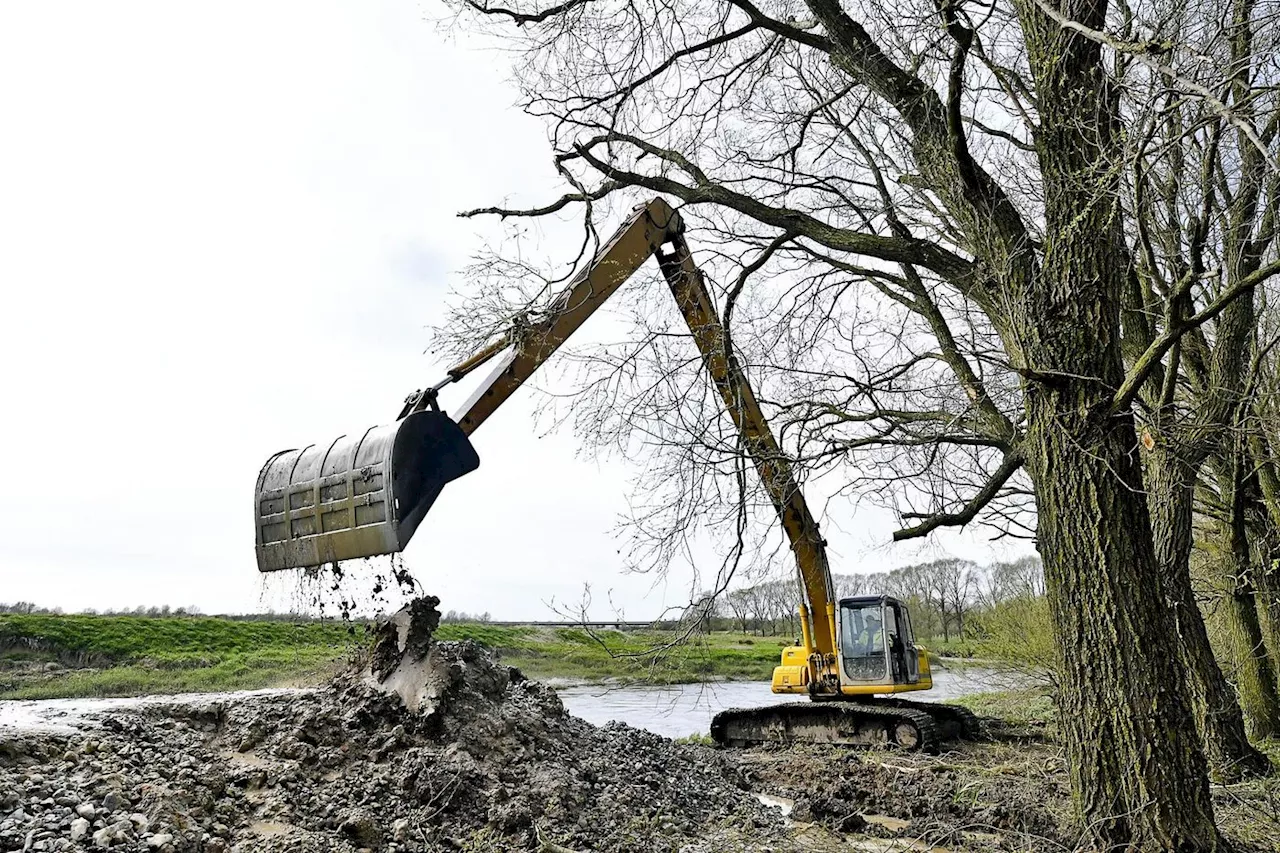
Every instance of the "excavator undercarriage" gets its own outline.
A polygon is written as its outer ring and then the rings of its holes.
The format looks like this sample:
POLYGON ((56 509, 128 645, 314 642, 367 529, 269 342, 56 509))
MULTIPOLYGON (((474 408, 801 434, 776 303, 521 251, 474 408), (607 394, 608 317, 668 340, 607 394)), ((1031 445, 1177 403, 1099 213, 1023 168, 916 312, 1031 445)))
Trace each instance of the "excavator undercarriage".
POLYGON ((981 732, 977 717, 963 707, 890 698, 870 698, 860 701, 840 701, 790 702, 755 708, 723 710, 712 719, 710 730, 713 740, 722 746, 737 747, 772 744, 808 743, 872 747, 896 746, 904 749, 934 752, 946 741, 977 738, 981 732))

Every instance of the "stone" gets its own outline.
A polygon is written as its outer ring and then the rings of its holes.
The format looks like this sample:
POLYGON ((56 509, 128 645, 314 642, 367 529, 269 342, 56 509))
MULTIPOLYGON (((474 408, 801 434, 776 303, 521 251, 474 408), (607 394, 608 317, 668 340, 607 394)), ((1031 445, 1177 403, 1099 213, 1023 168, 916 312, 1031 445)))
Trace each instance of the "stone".
POLYGON ((91 825, 89 820, 83 817, 79 817, 72 821, 70 829, 70 838, 74 841, 78 841, 86 836, 89 832, 91 825))

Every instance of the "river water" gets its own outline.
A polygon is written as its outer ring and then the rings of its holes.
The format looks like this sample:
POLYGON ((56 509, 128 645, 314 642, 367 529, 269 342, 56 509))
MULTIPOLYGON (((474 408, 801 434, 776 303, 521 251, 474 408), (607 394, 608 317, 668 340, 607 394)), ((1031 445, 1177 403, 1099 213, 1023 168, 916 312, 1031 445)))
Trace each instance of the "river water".
POLYGON ((149 705, 199 705, 256 696, 284 695, 310 692, 309 688, 284 688, 255 690, 182 694, 159 696, 30 700, 0 700, 0 731, 11 730, 68 733, 91 727, 97 715, 115 710, 145 707, 149 705))
MULTIPOLYGON (((752 707, 787 701, 807 701, 804 696, 772 694, 769 681, 751 681, 661 686, 645 685, 609 686, 595 685, 560 688, 556 690, 570 713, 598 725, 616 720, 672 738, 696 734, 708 734, 711 718, 725 708, 752 707)), ((1013 675, 983 668, 967 667, 956 670, 934 669, 934 689, 910 694, 903 698, 939 702, 984 692, 1009 689, 1018 685, 1019 680, 1013 675)))
MULTIPOLYGON (((570 713, 600 726, 614 720, 670 737, 709 733, 710 718, 724 708, 757 706, 785 701, 805 701, 803 696, 773 695, 768 682, 728 682, 666 686, 642 685, 613 686, 597 685, 563 687, 556 689, 570 713)), ((306 692, 304 688, 144 697, 0 701, 0 730, 69 732, 93 726, 93 718, 104 712, 148 705, 199 704, 262 695, 283 695, 306 692)), ((934 669, 934 689, 910 695, 914 699, 938 701, 1017 686, 1016 676, 981 668, 967 667, 956 670, 934 669)))

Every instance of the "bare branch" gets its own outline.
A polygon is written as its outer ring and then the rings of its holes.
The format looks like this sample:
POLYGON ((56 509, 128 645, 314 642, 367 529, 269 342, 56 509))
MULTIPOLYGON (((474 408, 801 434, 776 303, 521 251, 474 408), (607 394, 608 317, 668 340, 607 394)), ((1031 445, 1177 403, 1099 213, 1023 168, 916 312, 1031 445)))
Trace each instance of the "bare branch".
POLYGON ((1005 455, 1000 465, 983 488, 957 513, 939 513, 927 516, 915 513, 903 513, 904 518, 926 518, 920 524, 900 529, 893 533, 894 542, 922 537, 942 527, 963 527, 969 523, 993 500, 997 497, 1002 487, 1024 465, 1021 453, 1015 450, 1005 455))

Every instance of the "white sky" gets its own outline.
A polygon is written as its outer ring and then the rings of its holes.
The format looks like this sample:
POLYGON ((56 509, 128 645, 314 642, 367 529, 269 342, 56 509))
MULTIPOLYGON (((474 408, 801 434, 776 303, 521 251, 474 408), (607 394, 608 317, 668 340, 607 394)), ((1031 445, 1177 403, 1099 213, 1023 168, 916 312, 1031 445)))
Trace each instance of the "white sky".
MULTIPOLYGON (((543 128, 517 110, 502 56, 446 39, 432 20, 441 10, 412 2, 44 2, 13 0, 0 5, 0 357, 4 358, 0 444, 8 450, 0 502, 0 601, 26 600, 71 609, 167 604, 228 613, 281 605, 280 591, 265 590, 254 564, 251 496, 258 468, 272 452, 392 420, 404 395, 441 374, 423 348, 463 265, 499 232, 495 222, 456 219, 457 210, 508 200, 545 201, 556 189, 543 128)), ((666 586, 622 573, 613 526, 626 506, 627 465, 579 461, 572 434, 535 435, 530 393, 521 393, 476 435, 482 469, 447 488, 406 554, 407 564, 445 606, 507 618, 554 618, 546 601, 576 601, 587 582, 601 603, 610 589, 632 619, 687 600, 687 580, 677 573, 666 586)), ((837 571, 886 569, 921 557, 921 547, 888 547, 892 517, 864 510, 828 525, 837 571)), ((988 560, 996 554, 978 538, 952 536, 923 548, 988 560)))

